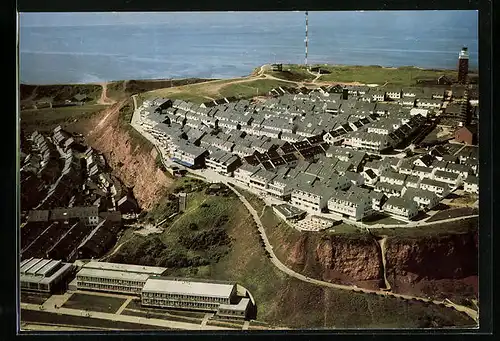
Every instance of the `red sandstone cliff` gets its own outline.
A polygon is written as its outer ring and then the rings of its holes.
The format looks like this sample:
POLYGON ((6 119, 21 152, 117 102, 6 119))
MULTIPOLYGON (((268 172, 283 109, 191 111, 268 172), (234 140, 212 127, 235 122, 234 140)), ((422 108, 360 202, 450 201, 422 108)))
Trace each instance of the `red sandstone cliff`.
MULTIPOLYGON (((436 297, 477 297, 477 232, 470 233, 437 235, 418 238, 388 237, 386 244, 386 265, 387 277, 393 292, 418 294, 436 297)), ((281 253, 288 249, 284 262, 293 269, 308 276, 340 284, 355 284, 361 287, 372 288, 384 287, 383 276, 384 269, 381 256, 381 251, 375 239, 371 235, 357 238, 339 235, 323 236, 297 233, 293 237, 288 236, 285 245, 278 247, 281 253)))
POLYGON ((89 122, 88 127, 85 132, 87 143, 95 149, 103 153, 108 161, 115 175, 120 178, 125 185, 132 188, 134 195, 142 209, 149 210, 163 195, 167 186, 172 182, 156 165, 156 149, 149 145, 144 145, 140 146, 132 143, 132 138, 127 130, 119 122, 120 108, 124 105, 125 101, 121 101, 101 112, 89 122))

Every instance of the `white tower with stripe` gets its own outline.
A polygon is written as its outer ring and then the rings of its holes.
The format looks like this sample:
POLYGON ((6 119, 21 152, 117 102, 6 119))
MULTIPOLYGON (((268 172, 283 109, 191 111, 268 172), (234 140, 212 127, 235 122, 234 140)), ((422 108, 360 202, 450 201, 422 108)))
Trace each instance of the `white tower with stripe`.
POLYGON ((305 14, 305 25, 306 23, 305 30, 305 41, 304 39, 305 45, 305 64, 307 67, 308 63, 308 11, 306 11, 305 14))

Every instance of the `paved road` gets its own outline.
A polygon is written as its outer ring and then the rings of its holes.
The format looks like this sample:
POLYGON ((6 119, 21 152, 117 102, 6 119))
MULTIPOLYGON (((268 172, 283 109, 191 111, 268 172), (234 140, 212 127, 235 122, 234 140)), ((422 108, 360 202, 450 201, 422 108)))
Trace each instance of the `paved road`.
MULTIPOLYGON (((56 308, 49 306, 43 309, 46 312, 75 316, 85 316, 99 319, 131 323, 148 325, 185 330, 230 330, 236 328, 231 328, 215 326, 201 326, 201 324, 196 324, 184 322, 171 321, 160 319, 139 317, 135 316, 123 315, 99 312, 86 312, 78 309, 62 308, 56 308)), ((21 303, 21 309, 40 311, 40 306, 35 304, 21 303)))

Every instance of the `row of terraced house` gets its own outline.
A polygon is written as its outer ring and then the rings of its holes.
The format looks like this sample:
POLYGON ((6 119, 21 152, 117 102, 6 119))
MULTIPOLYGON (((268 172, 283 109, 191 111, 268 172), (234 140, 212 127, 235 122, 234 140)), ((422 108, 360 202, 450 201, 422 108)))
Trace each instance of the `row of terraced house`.
MULTIPOLYGON (((324 88, 317 91, 288 93, 282 88, 283 96, 269 99, 262 103, 253 103, 246 100, 203 106, 178 100, 173 101, 161 99, 148 102, 140 109, 141 125, 154 136, 169 153, 172 159, 188 167, 206 167, 227 176, 232 176, 243 185, 290 202, 295 206, 313 212, 329 210, 355 220, 362 219, 377 210, 384 210, 410 220, 418 209, 430 208, 451 190, 463 185, 470 191, 476 172, 462 169, 468 166, 458 163, 423 165, 419 161, 411 166, 404 165, 400 173, 398 164, 391 174, 375 167, 364 167, 368 154, 377 154, 405 142, 427 122, 427 115, 436 113, 427 109, 406 107, 396 104, 363 102, 361 91, 349 97, 344 94, 328 93, 324 88), (355 194, 343 195, 354 190, 355 194)), ((443 100, 451 95, 443 91, 443 95, 431 95, 430 100, 443 100)), ((477 170, 477 158, 470 162, 477 170)), ((413 93, 402 93, 403 98, 409 97, 413 93)))

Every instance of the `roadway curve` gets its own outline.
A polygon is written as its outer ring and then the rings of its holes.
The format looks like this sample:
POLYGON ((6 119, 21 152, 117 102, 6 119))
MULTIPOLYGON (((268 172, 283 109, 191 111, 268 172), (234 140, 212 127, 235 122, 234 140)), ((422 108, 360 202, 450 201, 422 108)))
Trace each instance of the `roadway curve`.
POLYGON ((377 290, 373 290, 344 285, 336 284, 315 279, 305 276, 292 270, 282 263, 275 254, 266 234, 258 213, 242 194, 236 190, 233 186, 226 182, 226 184, 238 197, 246 207, 252 216, 257 225, 260 234, 264 243, 265 250, 269 253, 271 262, 281 271, 302 281, 321 286, 343 290, 373 294, 384 296, 391 296, 397 298, 408 300, 416 300, 430 303, 438 305, 443 305, 461 312, 465 313, 477 322, 478 322, 478 313, 472 309, 467 307, 455 304, 448 300, 440 301, 409 295, 392 293, 392 292, 377 290))

